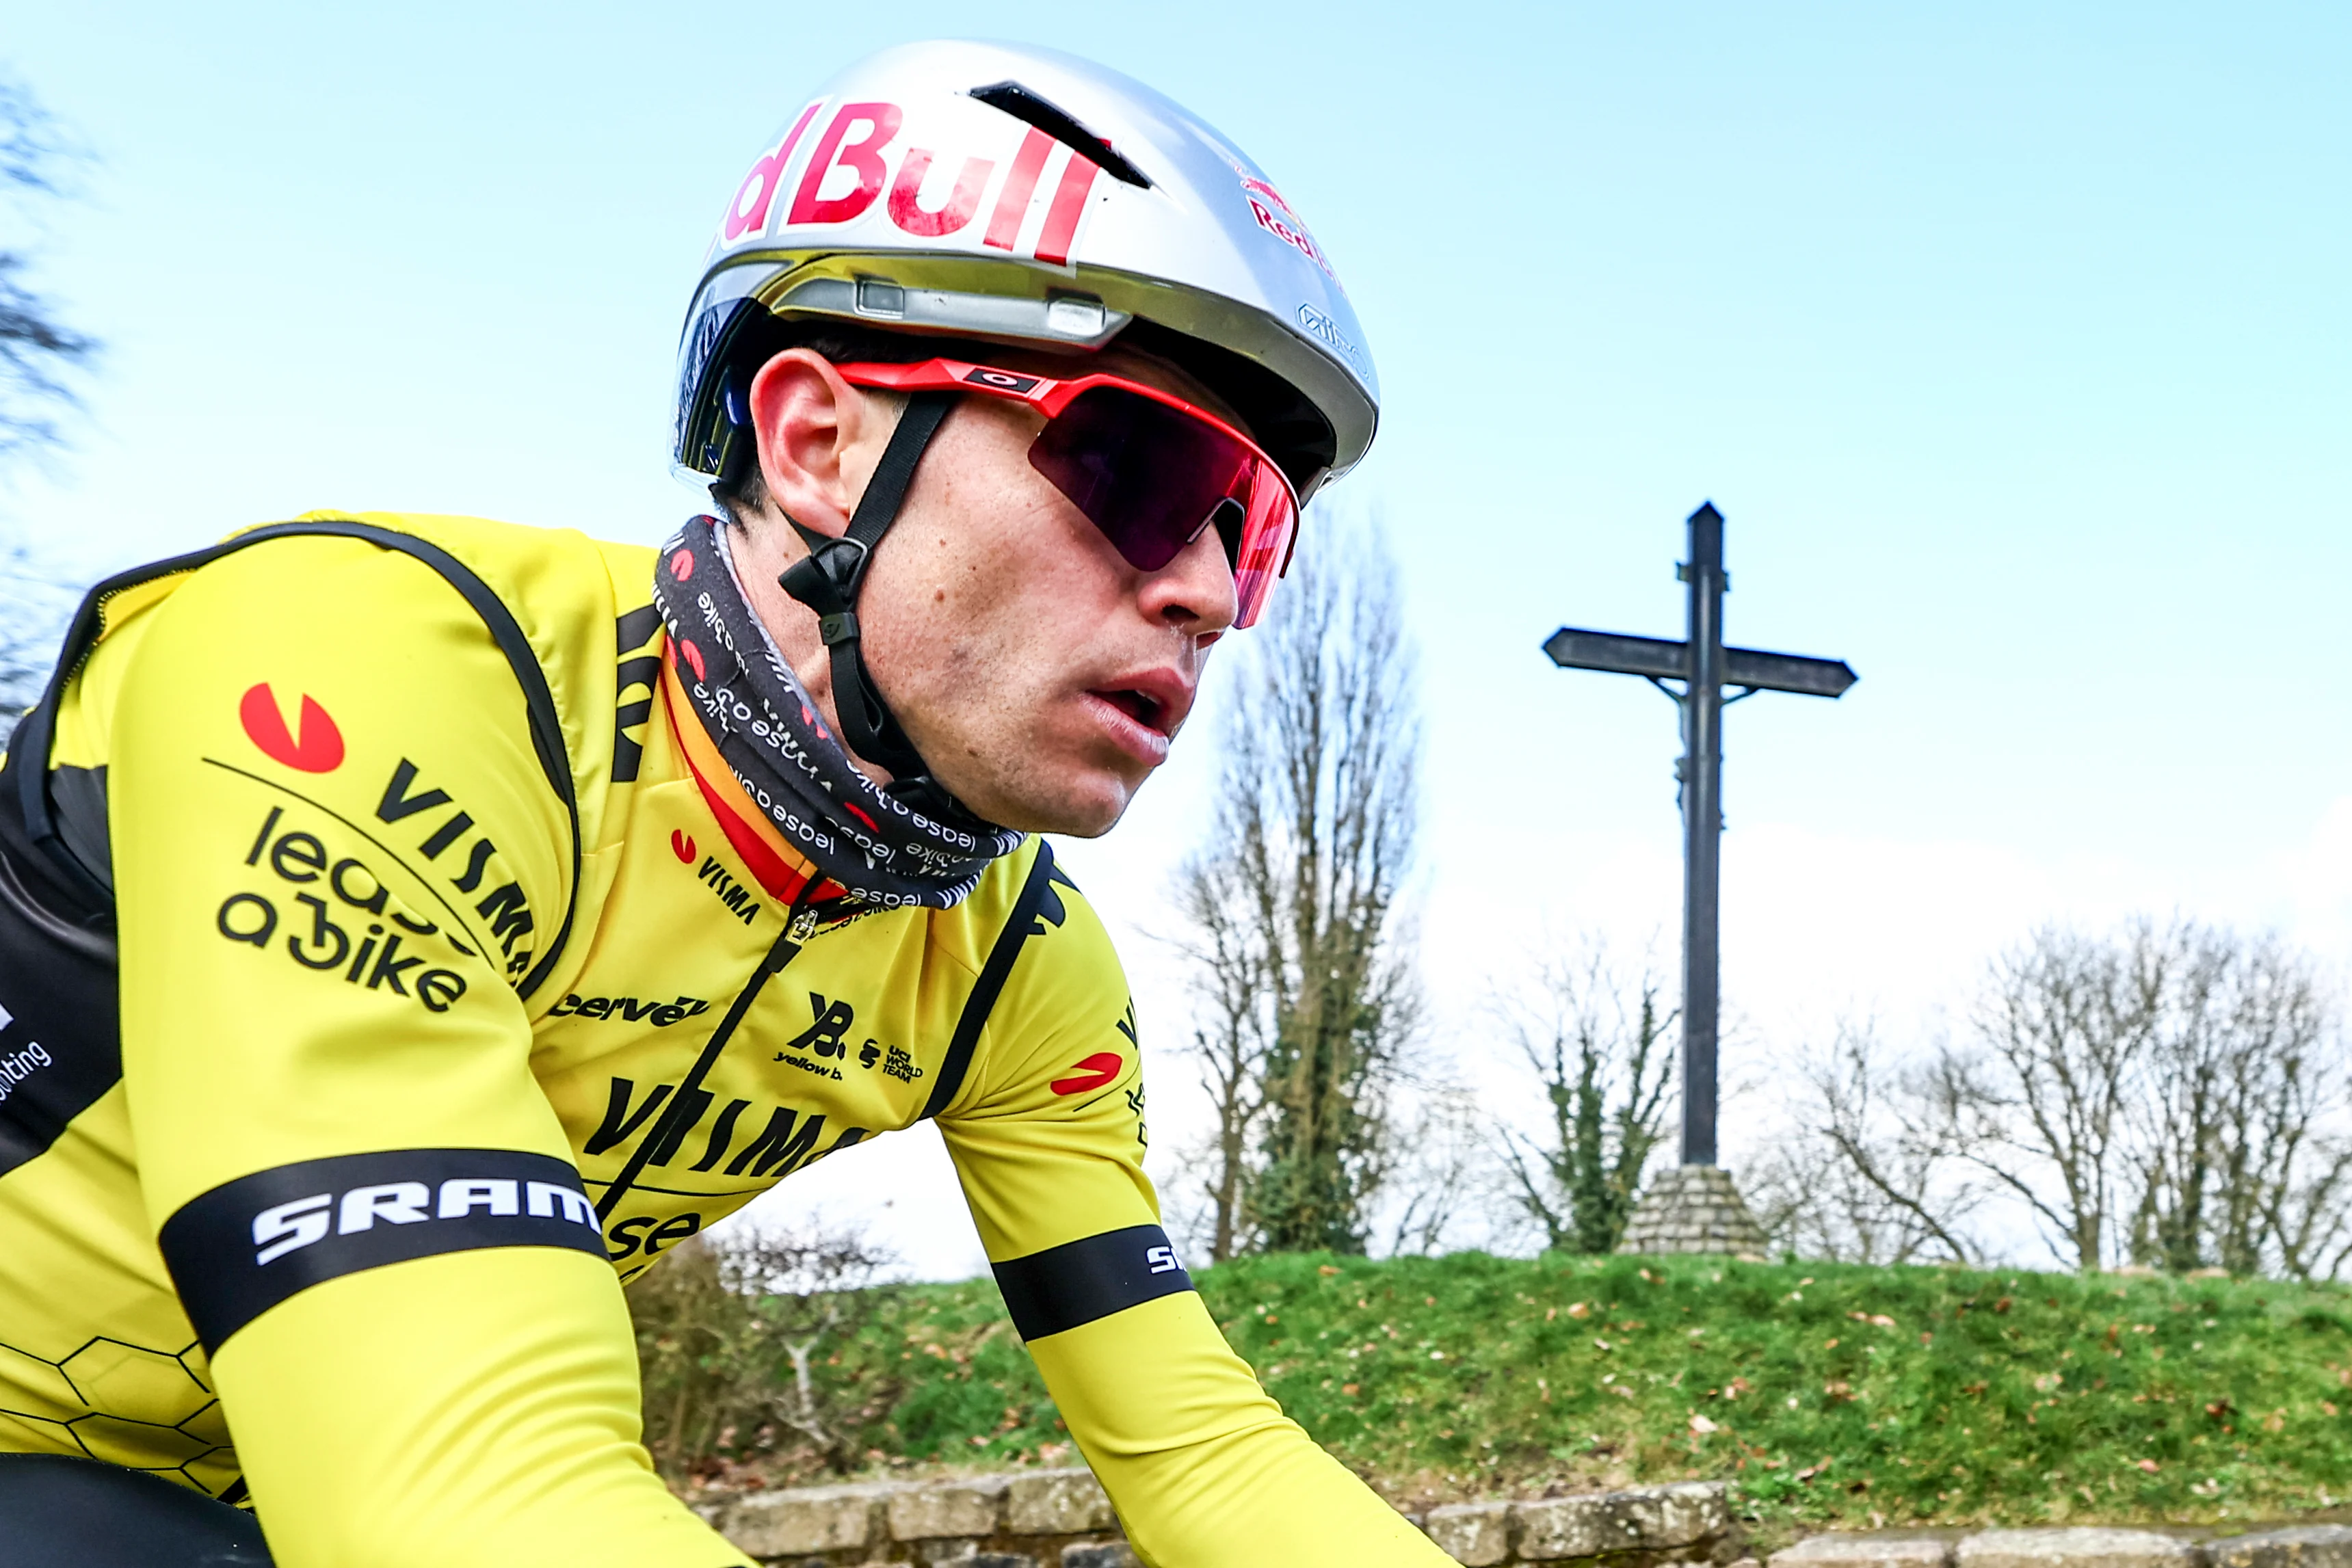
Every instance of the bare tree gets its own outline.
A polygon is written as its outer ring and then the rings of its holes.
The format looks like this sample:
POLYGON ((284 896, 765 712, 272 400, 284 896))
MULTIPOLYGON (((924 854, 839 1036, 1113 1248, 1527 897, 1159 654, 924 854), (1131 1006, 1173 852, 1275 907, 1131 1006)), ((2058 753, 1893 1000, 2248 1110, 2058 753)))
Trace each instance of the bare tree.
POLYGON ((2326 1129, 2345 1110, 2332 999, 2306 958, 2269 936, 2248 938, 2209 927, 2181 925, 2168 933, 2173 977, 2165 1026, 2157 1036, 2146 1090, 2135 1097, 2134 1171, 2141 1189, 2131 1243, 2134 1260, 2180 1271, 2209 1264, 2252 1274, 2273 1260, 2291 1273, 2308 1273, 2315 1243, 2323 1249, 2342 1226, 2344 1188, 2352 1160, 2326 1129))
POLYGON ((1276 1023, 1266 999, 1273 994, 1273 954, 1258 939, 1260 928, 1242 857, 1227 852, 1192 862, 1181 880, 1176 899, 1189 934, 1183 945, 1200 976, 1193 1052, 1202 1061, 1215 1114, 1206 1153, 1210 1260, 1221 1263, 1237 1255, 1250 1239, 1245 1207, 1259 1124, 1265 1107, 1264 1076, 1276 1023))
POLYGON ((1538 966, 1538 996, 1504 1002, 1505 1027, 1542 1090, 1548 1116, 1541 1133, 1531 1136, 1503 1129, 1503 1153, 1522 1207, 1555 1250, 1595 1254, 1613 1251, 1630 1218, 1648 1156, 1662 1137, 1673 1079, 1674 1051, 1666 1037, 1679 1013, 1662 1003, 1663 981, 1646 964, 1636 977, 1620 973, 1601 944, 1591 943, 1575 958, 1548 958, 1538 966))
POLYGON ((2167 956, 2144 922, 2118 943, 2061 928, 2045 928, 1995 961, 1974 1019, 1979 1050, 1948 1050, 1936 1066, 1953 1139, 1964 1155, 2040 1218, 2078 1269, 2095 1271, 2105 1263, 2113 1230, 2126 1099, 2137 1086, 2159 1022, 2168 975, 2167 956))
POLYGON ((1490 1208, 1492 1161, 1486 1135, 1489 1119, 1473 1093, 1457 1084, 1425 1091, 1409 1126, 1396 1141, 1400 1150, 1389 1168, 1391 1202, 1397 1203, 1386 1249, 1389 1254, 1435 1255, 1447 1249, 1465 1218, 1490 1208))
POLYGON ((1198 1033, 1221 1108, 1212 1188, 1217 1258, 1246 1249, 1363 1250, 1369 1202, 1381 1177, 1389 1090, 1419 1016, 1419 989, 1399 928, 1399 903, 1412 860, 1420 814, 1415 653, 1401 631, 1402 608, 1395 564, 1372 528, 1339 526, 1326 513, 1267 621, 1249 641, 1240 695, 1228 715, 1213 844, 1182 872, 1177 902, 1191 925, 1184 946, 1203 976, 1213 1024, 1198 1033))
POLYGON ((1900 1263, 1937 1256, 1958 1263, 1976 1260, 1962 1223, 1983 1197, 1982 1181, 1972 1177, 1950 1138, 1951 1118, 1943 1099, 1950 1085, 1933 1066, 1890 1067, 1874 1025, 1840 1024, 1829 1051, 1799 1069, 1793 1128, 1779 1138, 1751 1177, 1750 1201, 1759 1221, 1780 1246, 1803 1257, 1870 1263, 1900 1263))
MULTIPOLYGON (((0 247, 0 459, 56 441, 55 411, 74 402, 68 372, 93 352, 93 340, 62 324, 52 304, 26 281, 30 257, 21 247, 0 247)), ((62 172, 77 159, 50 118, 26 88, 0 79, 0 193, 20 204, 28 198, 50 198, 62 194, 62 172)))
POLYGON ((5 746, 21 715, 41 696, 58 655, 60 640, 78 598, 74 591, 37 567, 22 546, 0 546, 0 747, 5 746))
POLYGON ((1937 1093, 1950 1145, 2036 1215, 2076 1267, 2088 1271, 2126 1260, 2179 1271, 2215 1263, 2240 1273, 2274 1266, 2298 1275, 2332 1272, 2352 1251, 2344 1203, 2352 1196, 2352 1149, 2338 1131, 2347 1108, 2337 1004, 2308 959, 2275 940, 2186 922, 2138 919, 2111 936, 2046 928, 1996 962, 1977 1015, 1977 1048, 1947 1051, 1936 1066, 1937 1093))
POLYGON ((681 1244, 628 1291, 644 1379, 646 1443, 663 1473, 675 1481, 715 1458, 775 1447, 779 1431, 796 1433, 826 1469, 846 1474, 859 1464, 858 1429, 886 1413, 898 1392, 895 1385, 853 1385, 828 1370, 827 1362, 874 1314, 879 1301, 870 1289, 893 1260, 852 1233, 822 1231, 802 1235, 738 1232, 722 1239, 697 1238, 681 1244))

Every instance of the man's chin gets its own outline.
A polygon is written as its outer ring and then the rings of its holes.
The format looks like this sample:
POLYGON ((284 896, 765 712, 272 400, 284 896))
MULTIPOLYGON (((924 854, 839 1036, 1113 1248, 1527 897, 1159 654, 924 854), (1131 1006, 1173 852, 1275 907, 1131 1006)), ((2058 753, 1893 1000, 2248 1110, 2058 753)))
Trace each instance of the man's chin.
POLYGON ((1007 815, 992 819, 1004 826, 1022 831, 1090 839, 1104 836, 1123 818, 1143 779, 1131 781, 1098 774, 1055 789, 1037 791, 1034 796, 1008 802, 1007 815))

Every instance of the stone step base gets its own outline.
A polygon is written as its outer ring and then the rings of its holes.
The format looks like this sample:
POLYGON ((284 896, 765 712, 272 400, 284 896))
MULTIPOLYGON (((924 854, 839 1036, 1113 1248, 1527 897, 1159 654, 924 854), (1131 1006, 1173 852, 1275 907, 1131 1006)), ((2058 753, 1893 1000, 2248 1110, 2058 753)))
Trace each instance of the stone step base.
MULTIPOLYGON (((705 1516, 740 1550, 761 1562, 827 1568, 1137 1568, 1131 1550, 1118 1537, 1109 1501, 1087 1469, 1068 1468, 952 1480, 871 1482, 751 1494, 705 1508, 705 1516)), ((1609 1568, 1664 1568, 1667 1565, 1732 1564, 1741 1551, 1724 1482, 1695 1482, 1552 1499, 1469 1503, 1438 1508, 1412 1521, 1456 1562, 1476 1568, 1509 1563, 1606 1563, 1609 1568)))
POLYGON ((2352 1527, 2329 1524, 2294 1527, 2202 1541, 2159 1531, 2095 1527, 1990 1531, 1952 1539, 1923 1534, 1833 1534, 1812 1537, 1770 1557, 1770 1568, 2352 1568, 2352 1527))

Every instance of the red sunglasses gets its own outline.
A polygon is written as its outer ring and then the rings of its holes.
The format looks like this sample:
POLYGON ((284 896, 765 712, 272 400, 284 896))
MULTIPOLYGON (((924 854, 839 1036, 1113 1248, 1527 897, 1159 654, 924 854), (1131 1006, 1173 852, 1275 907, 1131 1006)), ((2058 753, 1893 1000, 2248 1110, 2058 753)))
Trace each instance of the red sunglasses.
POLYGON ((1087 517, 1131 566, 1141 571, 1160 570, 1213 524, 1219 529, 1233 572, 1237 600, 1236 629, 1254 625, 1287 566, 1296 539, 1298 501, 1286 476, 1259 446, 1218 417, 1166 392, 1109 373, 1059 380, 943 359, 911 364, 850 363, 835 367, 852 384, 903 392, 949 390, 975 392, 1027 403, 1048 421, 1029 449, 1029 462, 1087 517))

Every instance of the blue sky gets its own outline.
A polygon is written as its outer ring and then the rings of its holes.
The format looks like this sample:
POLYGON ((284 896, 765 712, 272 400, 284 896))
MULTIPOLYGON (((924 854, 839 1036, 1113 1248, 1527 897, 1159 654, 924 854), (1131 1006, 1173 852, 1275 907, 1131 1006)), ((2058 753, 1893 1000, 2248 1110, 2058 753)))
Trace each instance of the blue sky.
MULTIPOLYGON (((1552 671, 1538 646, 1561 622, 1675 635, 1683 516, 1710 496, 1727 516, 1733 642, 1847 657, 1864 679, 1841 703, 1765 696, 1728 717, 1726 988, 1757 1073, 1839 1011, 1872 1009, 1926 1031, 1990 950, 2037 921, 2174 908, 2283 927, 2338 962, 2352 949, 2352 742, 2340 684, 2352 484, 2350 12, 2326 5, 1189 5, 985 13, 969 6, 182 5, 9 3, 0 57, 99 153, 82 201, 47 214, 43 277, 106 351, 72 450, 0 494, 0 524, 85 573, 194 545, 236 526, 321 505, 468 511, 653 541, 694 503, 664 462, 674 335, 710 227, 761 139, 837 64, 905 37, 1003 32, 1084 53, 1151 81, 1252 151, 1310 223, 1356 300, 1389 397, 1379 446, 1333 499, 1380 517, 1402 559, 1426 673, 1430 806, 1424 938, 1449 1060, 1486 1072, 1475 1005, 1531 944, 1598 929, 1633 945, 1675 925, 1674 714, 1641 682, 1552 671)), ((1213 761, 1198 737, 1114 840, 1073 852, 1084 881, 1133 933, 1153 929, 1165 872, 1196 826, 1213 761)), ((1168 1042, 1182 1038, 1181 988, 1139 936, 1129 956, 1168 1042)))

